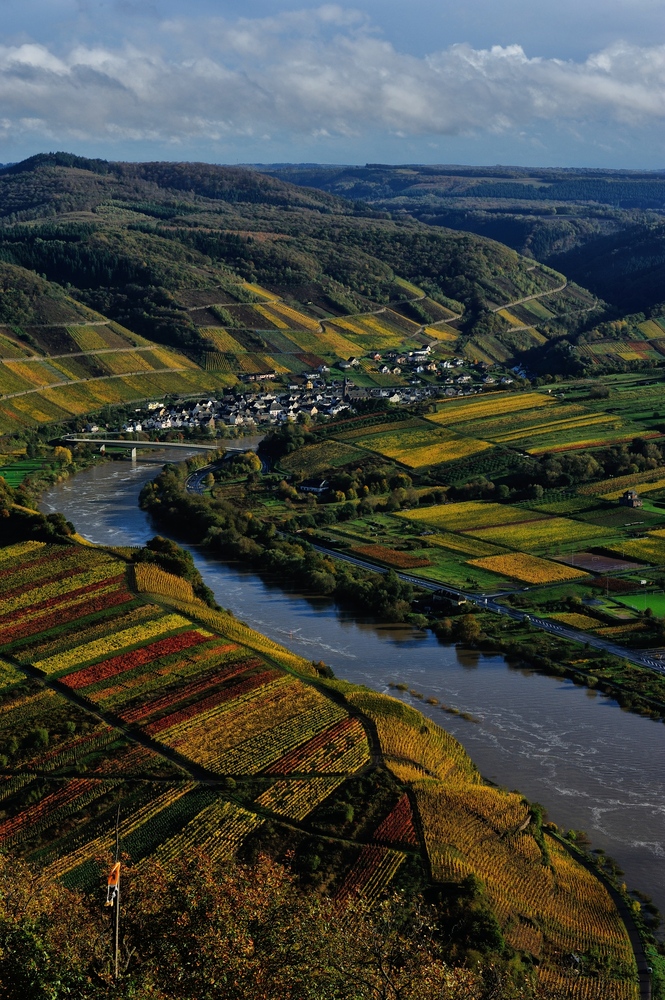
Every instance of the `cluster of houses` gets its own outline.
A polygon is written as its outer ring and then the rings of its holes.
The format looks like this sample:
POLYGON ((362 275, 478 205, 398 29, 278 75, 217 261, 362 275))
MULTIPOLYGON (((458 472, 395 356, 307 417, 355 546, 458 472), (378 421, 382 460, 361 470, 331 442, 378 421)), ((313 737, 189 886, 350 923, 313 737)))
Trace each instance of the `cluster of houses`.
MULTIPOLYGON (((357 402, 370 399, 382 399, 394 405, 408 405, 446 396, 465 396, 495 387, 511 385, 515 380, 508 374, 492 374, 489 365, 483 363, 471 364, 467 359, 457 358, 441 361, 430 360, 430 347, 404 354, 389 351, 385 356, 386 363, 377 369, 383 373, 400 374, 404 365, 415 376, 409 383, 391 387, 359 387, 354 384, 352 372, 360 367, 359 359, 351 358, 335 366, 350 372, 341 379, 329 378, 329 367, 322 365, 318 371, 298 377, 299 381, 288 386, 288 391, 262 391, 257 384, 243 392, 237 390, 217 399, 149 403, 135 412, 141 416, 125 423, 120 429, 124 432, 144 432, 169 430, 214 432, 223 426, 252 429, 264 425, 272 425, 320 416, 333 418, 352 408, 357 402), (441 376, 436 382, 419 380, 416 376, 423 371, 436 371, 441 376)), ((93 432, 99 428, 89 423, 85 431, 93 432)), ((248 376, 248 381, 260 381, 262 376, 248 376)), ((383 359, 377 354, 373 360, 377 363, 383 359)))
MULTIPOLYGON (((282 394, 249 392, 245 394, 224 396, 220 399, 209 399, 201 401, 179 401, 173 404, 149 403, 146 408, 148 412, 138 420, 126 422, 120 429, 124 432, 143 432, 175 429, 179 430, 214 431, 222 426, 248 427, 294 421, 302 414, 314 417, 321 413, 334 417, 350 408, 351 403, 343 399, 342 393, 313 391, 291 392, 282 394)), ((94 427, 90 426, 85 429, 92 431, 94 427)))
MULTIPOLYGON (((334 362, 333 369, 353 378, 353 372, 362 370, 400 377, 400 381, 404 378, 410 377, 413 385, 417 383, 422 375, 436 376, 447 384, 473 382, 472 376, 464 374, 455 379, 451 377, 455 370, 463 366, 469 368, 470 362, 466 359, 458 357, 441 361, 433 357, 430 345, 408 352, 389 351, 383 354, 376 353, 365 359, 354 357, 334 362)), ((318 379, 325 379, 331 372, 331 367, 323 362, 314 373, 303 376, 307 388, 312 388, 318 379)), ((496 384, 497 379, 489 373, 491 365, 481 362, 472 366, 485 375, 483 382, 488 385, 496 384)), ((249 382, 272 380, 278 376, 274 372, 241 376, 242 380, 249 382)), ((514 379, 505 374, 500 380, 502 384, 508 385, 513 383, 514 379)), ((524 378, 526 373, 519 369, 514 369, 515 374, 524 378)))
MULTIPOLYGON (((464 366, 469 368, 469 360, 460 357, 444 360, 437 360, 432 357, 430 345, 421 349, 401 354, 395 351, 388 352, 383 356, 376 354, 371 358, 380 374, 397 376, 410 375, 413 379, 412 384, 417 384, 419 375, 437 375, 446 386, 467 386, 478 380, 472 375, 464 372, 454 377, 454 372, 464 366)), ((496 377, 490 373, 490 365, 481 362, 472 367, 481 375, 483 384, 489 386, 498 384, 509 385, 514 383, 514 379, 508 375, 496 377)), ((337 362, 337 367, 345 372, 360 367, 360 360, 353 357, 347 361, 337 362)), ((523 377, 522 371, 515 371, 519 376, 523 377)))

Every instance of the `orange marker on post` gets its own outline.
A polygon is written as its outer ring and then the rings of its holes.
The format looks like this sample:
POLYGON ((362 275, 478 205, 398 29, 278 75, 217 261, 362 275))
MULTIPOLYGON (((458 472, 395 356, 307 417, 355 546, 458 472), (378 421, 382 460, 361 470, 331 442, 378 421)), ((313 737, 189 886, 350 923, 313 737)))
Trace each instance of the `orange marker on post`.
POLYGON ((107 897, 105 906, 112 906, 114 905, 119 894, 120 872, 120 863, 116 861, 108 877, 107 886, 107 897))

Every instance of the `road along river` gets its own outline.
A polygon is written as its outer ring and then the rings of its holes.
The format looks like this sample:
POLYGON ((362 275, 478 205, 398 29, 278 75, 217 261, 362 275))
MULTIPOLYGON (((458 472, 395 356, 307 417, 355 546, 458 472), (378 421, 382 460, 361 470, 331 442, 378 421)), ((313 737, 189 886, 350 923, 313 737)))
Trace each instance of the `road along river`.
MULTIPOLYGON (((511 667, 503 656, 479 654, 440 644, 431 633, 367 621, 340 610, 327 599, 312 599, 271 584, 237 566, 225 565, 192 548, 196 564, 221 605, 233 610, 237 617, 308 658, 326 660, 340 677, 388 692, 388 682, 405 682, 409 687, 473 715, 478 722, 468 721, 402 695, 459 738, 486 778, 542 803, 559 826, 587 830, 594 844, 613 856, 625 871, 628 885, 649 894, 665 913, 665 725, 622 711, 611 699, 567 682, 511 667)), ((53 487, 43 498, 42 510, 62 512, 84 537, 101 544, 141 544, 157 532, 138 505, 138 493, 166 458, 154 456, 144 461, 105 463, 53 487)))

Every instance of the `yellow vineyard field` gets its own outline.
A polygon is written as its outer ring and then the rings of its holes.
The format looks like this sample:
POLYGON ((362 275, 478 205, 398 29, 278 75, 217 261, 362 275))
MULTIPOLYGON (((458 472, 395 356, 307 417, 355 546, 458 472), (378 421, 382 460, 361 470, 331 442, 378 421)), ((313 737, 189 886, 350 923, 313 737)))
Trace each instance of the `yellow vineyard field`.
POLYGON ((206 855, 216 860, 231 860, 248 834, 262 825, 263 819, 254 813, 226 800, 220 800, 206 807, 191 820, 179 833, 163 842, 157 849, 153 856, 160 861, 167 863, 193 849, 204 850, 206 855))
POLYGON ((46 673, 63 671, 81 663, 110 655, 133 645, 138 645, 158 636, 164 635, 189 626, 191 622, 177 614, 167 614, 153 621, 143 623, 139 625, 74 648, 65 653, 61 653, 34 662, 35 666, 46 673))
POLYGON ((32 386, 44 386, 52 383, 58 381, 53 372, 39 362, 30 362, 12 361, 3 361, 4 366, 10 371, 24 379, 32 386))
MULTIPOLYGON (((644 493, 665 489, 665 478, 660 478, 650 482, 639 484, 639 492, 644 493)), ((624 494, 624 489, 617 489, 607 493, 600 494, 601 499, 611 501, 619 499, 624 494)), ((634 482, 635 477, 632 477, 634 482)))
POLYGON ((563 419, 584 414, 586 411, 580 405, 558 405, 555 409, 539 407, 535 407, 510 413, 508 419, 501 412, 481 418, 481 422, 471 419, 460 421, 452 421, 451 426, 457 431, 462 433, 479 434, 490 440, 496 440, 504 434, 514 433, 516 437, 528 436, 532 427, 538 432, 544 427, 548 431, 554 416, 558 419, 563 419))
POLYGON ((540 520, 543 516, 535 512, 507 505, 483 501, 466 501, 432 506, 421 510, 414 510, 396 515, 417 522, 424 522, 433 526, 454 531, 465 531, 477 528, 540 520))
POLYGON ((67 328, 69 333, 72 338, 78 345, 82 351, 89 351, 100 350, 105 348, 109 345, 103 335, 103 331, 92 327, 77 327, 73 326, 67 328))
POLYGON ((597 977, 580 977, 571 972, 566 974, 546 966, 541 966, 538 970, 538 984, 545 989, 545 996, 564 997, 568 1000, 599 1000, 599 987, 602 991, 602 1000, 637 1000, 639 993, 638 985, 629 981, 611 981, 604 977, 600 982, 597 977))
POLYGON ((524 326, 525 324, 523 320, 521 320, 510 312, 507 308, 503 308, 498 311, 498 315, 504 319, 513 326, 524 326))
POLYGON ((135 587, 141 593, 153 593, 175 598, 185 601, 193 602, 195 598, 191 583, 183 578, 175 576, 150 563, 135 563, 133 567, 135 587))
POLYGON ((513 394, 503 395, 498 393, 479 400, 470 402, 457 402, 443 403, 437 413, 429 415, 427 419, 435 423, 453 424, 463 420, 472 420, 512 413, 543 406, 551 406, 556 403, 550 396, 536 393, 513 394))
POLYGON ((612 552, 618 556, 625 556, 656 565, 665 562, 665 539, 660 532, 650 532, 647 536, 637 539, 629 539, 613 546, 608 546, 612 552))
POLYGON ((498 443, 511 443, 522 439, 533 438, 541 435, 554 434, 564 431, 579 429, 600 425, 611 424, 619 428, 620 422, 615 416, 600 414, 601 415, 581 414, 577 416, 568 417, 557 420, 544 421, 496 435, 493 439, 498 443))
POLYGON ((269 323, 280 329, 284 330, 289 329, 290 324, 285 321, 282 317, 275 315, 274 311, 263 305, 253 305, 253 311, 260 316, 269 321, 269 323))
POLYGON ((331 795, 334 790, 346 780, 346 774, 332 777, 321 777, 305 779, 286 779, 278 781, 256 799, 255 804, 278 814, 294 820, 301 821, 320 804, 331 795))
POLYGON ((289 331, 288 337, 296 346, 296 350, 318 354, 335 355, 344 359, 362 354, 362 350, 354 343, 328 326, 324 334, 315 334, 305 331, 289 331))
POLYGON ((254 294, 259 296, 270 302, 279 302, 280 300, 279 296, 269 291, 256 283, 247 282, 243 282, 241 286, 254 294))
POLYGON ((602 528, 561 517, 549 517, 540 520, 519 524, 510 524, 482 529, 472 529, 473 534, 513 549, 557 549, 572 543, 580 547, 591 539, 600 539, 604 533, 602 528))
POLYGON ((411 468, 417 468, 454 460, 484 451, 491 447, 490 443, 470 438, 459 437, 450 432, 429 430, 426 426, 418 425, 407 428, 402 427, 382 433, 370 433, 356 439, 356 444, 395 460, 411 468))
POLYGON ((661 339, 665 337, 665 332, 661 326, 653 320, 648 320, 638 325, 642 332, 649 340, 656 339, 661 339))
POLYGON ((470 560, 470 564, 506 576, 532 584, 555 582, 563 582, 567 580, 583 578, 589 574, 564 565, 519 552, 515 552, 470 560))
POLYGON ((432 723, 426 727, 427 731, 422 732, 422 717, 408 706, 396 699, 360 691, 349 695, 347 700, 375 724, 382 751, 386 756, 389 767, 393 764, 415 767, 420 776, 431 775, 449 782, 463 783, 465 787, 482 782, 478 772, 459 743, 449 733, 432 723))
POLYGON ((153 350, 145 353, 159 365, 165 368, 186 368, 196 372, 200 371, 199 367, 192 360, 181 354, 163 347, 157 347, 153 350))
POLYGON ((550 615, 551 618, 564 624, 575 628, 588 631, 598 629, 600 622, 596 619, 584 614, 571 612, 569 613, 559 613, 550 615))
POLYGON ((285 668, 307 675, 312 675, 314 672, 310 661, 294 653, 260 633, 250 628, 231 615, 215 611, 198 602, 194 605, 171 598, 169 603, 196 621, 200 621, 216 630, 237 643, 257 652, 285 668))
POLYGON ((299 311, 280 302, 272 304, 267 307, 257 307, 266 313, 276 321, 277 317, 286 321, 286 328, 289 328, 294 322, 302 326, 309 331, 317 333, 321 331, 321 326, 316 320, 299 311))
POLYGON ((223 353, 227 352, 234 353, 241 353, 245 350, 240 343, 233 338, 230 333, 221 328, 216 328, 208 327, 201 330, 206 341, 212 343, 217 350, 223 353))
POLYGON ((458 438, 449 440, 423 447, 410 449, 400 455, 395 455, 396 460, 409 467, 415 469, 468 457, 486 450, 492 447, 491 443, 472 439, 458 438))
POLYGON ((442 323, 440 326, 428 326, 424 328, 424 334, 429 337, 441 341, 454 343, 459 337, 459 332, 454 329, 454 328, 442 323))
MULTIPOLYGON (((627 975, 635 972, 628 934, 606 890, 590 873, 573 862, 557 843, 548 841, 549 865, 544 864, 540 848, 525 826, 530 818, 521 797, 491 789, 483 808, 466 788, 444 787, 432 781, 420 781, 413 784, 434 877, 445 882, 472 873, 483 882, 508 939, 516 947, 525 946, 537 956, 547 960, 552 953, 593 948, 621 963, 627 975)), ((594 997, 606 996, 596 978, 594 997)))
POLYGON ((121 375, 129 375, 138 372, 152 371, 154 367, 150 362, 142 353, 134 352, 119 352, 115 353, 106 354, 101 357, 102 363, 111 373, 121 375))

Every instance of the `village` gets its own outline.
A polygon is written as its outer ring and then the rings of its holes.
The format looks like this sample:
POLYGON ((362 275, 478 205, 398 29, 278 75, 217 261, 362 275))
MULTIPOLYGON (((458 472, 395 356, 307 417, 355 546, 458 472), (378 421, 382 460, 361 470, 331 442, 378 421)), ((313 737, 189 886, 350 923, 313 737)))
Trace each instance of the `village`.
MULTIPOLYGON (((526 373, 518 367, 509 373, 497 372, 484 362, 474 363, 461 357, 443 361, 431 359, 429 347, 403 355, 391 351, 382 358, 376 354, 373 359, 380 374, 410 377, 410 383, 390 386, 358 386, 353 377, 360 368, 360 359, 354 358, 337 362, 332 369, 322 364, 316 371, 302 375, 282 389, 272 388, 262 391, 259 382, 275 380, 273 375, 247 375, 240 384, 220 398, 150 402, 135 410, 139 417, 125 422, 119 429, 126 433, 170 430, 216 432, 222 426, 252 431, 255 427, 320 418, 333 418, 367 401, 375 400, 394 405, 412 405, 443 397, 467 396, 491 389, 513 385, 516 379, 526 379, 526 373)), ((85 429, 93 433, 100 428, 90 423, 85 429)))

